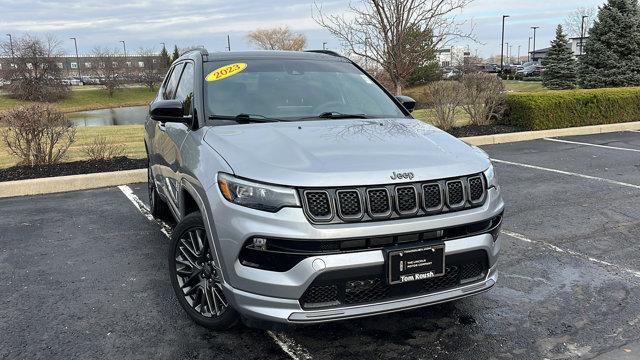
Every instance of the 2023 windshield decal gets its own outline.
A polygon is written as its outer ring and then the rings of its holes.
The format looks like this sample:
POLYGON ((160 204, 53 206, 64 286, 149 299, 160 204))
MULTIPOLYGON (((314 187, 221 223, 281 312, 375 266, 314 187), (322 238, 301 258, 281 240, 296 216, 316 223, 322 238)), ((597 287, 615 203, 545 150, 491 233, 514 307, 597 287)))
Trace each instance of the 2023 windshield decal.
POLYGON ((221 80, 237 74, 241 72, 247 68, 247 63, 233 63, 216 69, 208 74, 205 79, 210 82, 221 80))

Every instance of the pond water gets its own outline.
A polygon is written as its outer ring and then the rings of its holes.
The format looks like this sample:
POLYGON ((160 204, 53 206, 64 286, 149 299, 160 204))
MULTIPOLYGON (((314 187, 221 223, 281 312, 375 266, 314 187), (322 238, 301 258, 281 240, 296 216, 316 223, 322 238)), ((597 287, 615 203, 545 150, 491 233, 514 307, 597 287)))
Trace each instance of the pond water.
POLYGON ((144 124, 148 111, 148 106, 136 106, 134 107, 127 107, 106 109, 76 112, 67 114, 69 119, 77 126, 96 126, 119 125, 125 125, 144 124))

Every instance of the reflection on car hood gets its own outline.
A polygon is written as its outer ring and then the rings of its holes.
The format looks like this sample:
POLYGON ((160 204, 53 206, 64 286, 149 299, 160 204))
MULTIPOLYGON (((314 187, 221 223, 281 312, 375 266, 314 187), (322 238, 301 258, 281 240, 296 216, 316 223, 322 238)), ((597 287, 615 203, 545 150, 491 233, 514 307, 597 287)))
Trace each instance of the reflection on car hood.
POLYGON ((228 162, 237 176, 277 184, 305 187, 368 185, 407 181, 392 179, 393 173, 413 172, 413 181, 432 180, 478 173, 488 168, 489 160, 479 152, 452 136, 434 127, 413 119, 376 119, 372 120, 332 120, 235 125, 211 127, 205 134, 205 141, 228 162))

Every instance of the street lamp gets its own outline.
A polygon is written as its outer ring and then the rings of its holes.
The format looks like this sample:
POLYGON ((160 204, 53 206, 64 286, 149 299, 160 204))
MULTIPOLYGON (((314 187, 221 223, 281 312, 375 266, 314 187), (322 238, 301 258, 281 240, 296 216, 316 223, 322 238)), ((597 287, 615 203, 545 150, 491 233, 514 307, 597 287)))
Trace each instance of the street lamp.
POLYGON ((581 21, 581 30, 580 45, 580 49, 579 53, 581 57, 583 54, 583 43, 585 34, 584 31, 584 19, 590 17, 586 15, 583 15, 581 21))
POLYGON ((535 54, 536 48, 536 43, 535 45, 536 37, 536 30, 540 27, 538 26, 534 26, 530 28, 533 29, 533 44, 532 59, 533 61, 533 55, 535 54))
POLYGON ((126 46, 126 42, 124 40, 120 40, 122 41, 118 41, 123 44, 124 55, 125 61, 127 57, 126 46))
POLYGON ((161 46, 162 44, 163 49, 166 49, 165 43, 164 42, 160 42, 161 46))
POLYGON ((323 50, 327 50, 326 49, 327 42, 323 42, 323 50))
POLYGON ((77 45, 77 39, 74 37, 69 38, 71 39, 75 42, 74 43, 76 58, 77 67, 78 71, 78 75, 82 82, 82 78, 80 64, 77 45))
POLYGON ((10 45, 10 49, 12 60, 14 57, 14 53, 13 49, 12 38, 11 34, 5 34, 9 37, 10 45))
POLYGON ((505 43, 506 51, 506 60, 507 66, 510 62, 509 45, 509 43, 508 42, 505 43))
POLYGON ((511 16, 507 15, 503 15, 502 18, 502 24, 501 51, 501 73, 503 72, 504 62, 504 37, 505 19, 511 16))
POLYGON ((527 56, 528 62, 531 61, 531 43, 532 37, 529 37, 528 40, 528 49, 527 56))
POLYGON ((519 64, 521 64, 520 55, 520 53, 521 45, 518 45, 517 57, 517 61, 515 61, 519 64))

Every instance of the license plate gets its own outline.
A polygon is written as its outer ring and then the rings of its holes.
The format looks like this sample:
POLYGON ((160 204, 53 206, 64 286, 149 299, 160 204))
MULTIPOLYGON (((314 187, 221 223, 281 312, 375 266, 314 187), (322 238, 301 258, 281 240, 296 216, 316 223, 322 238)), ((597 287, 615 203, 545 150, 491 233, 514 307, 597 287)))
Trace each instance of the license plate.
POLYGON ((402 250, 389 252, 388 257, 388 278, 389 284, 396 284, 428 279, 444 275, 445 271, 445 261, 444 256, 446 247, 442 244, 433 246, 402 250))

